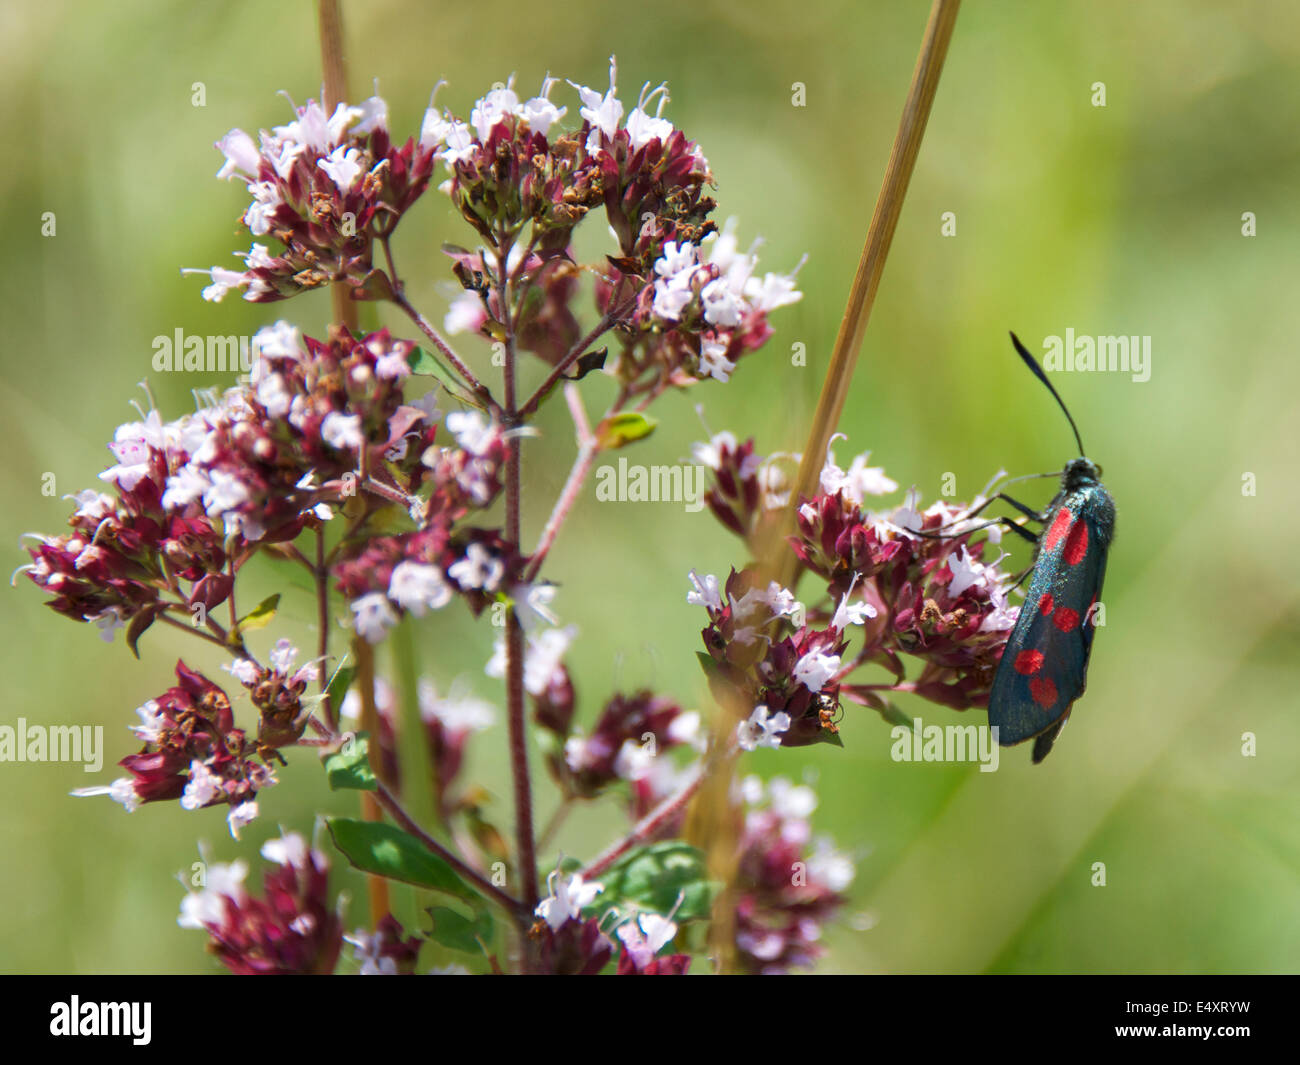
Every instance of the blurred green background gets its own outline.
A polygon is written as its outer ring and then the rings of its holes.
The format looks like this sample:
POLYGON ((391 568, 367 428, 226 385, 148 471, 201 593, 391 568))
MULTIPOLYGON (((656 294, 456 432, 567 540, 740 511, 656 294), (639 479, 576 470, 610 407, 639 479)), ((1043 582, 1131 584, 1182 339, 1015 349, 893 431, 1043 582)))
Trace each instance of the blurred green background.
MULTIPOLYGON (((827 934, 826 972, 1281 972, 1300 968, 1300 820, 1295 466, 1300 377, 1296 362, 1300 9, 1290 3, 1026 1, 965 4, 841 425, 840 462, 867 448, 895 479, 934 500, 946 471, 968 499, 1000 465, 1016 473, 1057 468, 1075 453, 1068 425, 1011 353, 1005 331, 1014 327, 1036 351, 1052 333, 1151 335, 1153 375, 1063 374, 1056 378, 1120 508, 1088 693, 1048 762, 1031 768, 1025 748, 1005 752, 1000 772, 890 761, 888 728, 870 711, 849 710, 845 746, 761 753, 752 768, 818 782, 817 831, 830 833, 859 863, 850 907, 827 934), (945 211, 956 212, 957 235, 940 235, 945 211), (1258 235, 1242 236, 1242 212, 1254 212, 1258 235), (1092 863, 1106 863, 1106 887, 1092 886, 1092 863), (1105 83, 1106 107, 1092 106, 1093 83, 1105 83), (1257 755, 1242 756, 1244 732, 1257 736, 1257 755)), ((146 375, 166 418, 189 408, 191 387, 226 383, 219 375, 150 374, 154 335, 247 333, 282 316, 318 332, 330 314, 325 295, 274 306, 204 303, 180 266, 234 265, 244 195, 212 177, 221 160, 210 145, 228 129, 276 125, 321 83, 314 4, 8 2, 0 8, 0 77, 10 160, 0 171, 6 249, 3 261, 3 537, 16 567, 22 531, 59 531, 69 504, 40 494, 42 474, 55 473, 59 496, 98 483, 110 437, 146 375), (40 235, 45 211, 56 212, 57 236, 40 235)), ((641 82, 670 81, 669 118, 702 145, 717 178, 718 217, 739 216, 741 244, 763 234, 762 269, 787 270, 806 252, 801 303, 775 314, 776 337, 733 377, 663 401, 660 429, 630 460, 678 462, 709 425, 756 437, 760 451, 800 450, 877 191, 929 6, 923 3, 666 2, 632 7, 584 1, 563 5, 346 3, 352 97, 378 79, 396 137, 416 132, 434 82, 449 79, 438 101, 459 113, 511 71, 528 94, 548 71, 603 89, 609 53, 618 53, 621 98, 634 101, 641 82), (807 345, 808 367, 790 366, 791 344, 807 345), (791 106, 793 83, 806 85, 806 107, 791 106)), ((211 972, 200 936, 174 923, 183 889, 173 880, 205 838, 216 861, 254 853, 278 824, 309 831, 315 812, 353 809, 300 754, 238 845, 219 814, 69 798, 71 788, 111 781, 138 704, 167 688, 176 656, 214 672, 220 659, 180 633, 150 631, 140 660, 45 609, 25 579, 4 598, 0 667, 9 694, 0 722, 103 723, 108 754, 101 778, 69 765, 0 764, 0 971, 211 972)), ((709 517, 666 504, 597 505, 590 486, 551 559, 561 616, 584 630, 572 660, 586 723, 613 686, 651 685, 696 707, 706 696, 695 658, 703 615, 685 603, 687 569, 718 573, 743 561, 738 544, 709 517)), ((440 320, 451 291, 440 242, 470 239, 433 191, 399 230, 397 248, 415 303, 440 320)), ((418 631, 439 687, 462 675, 484 696, 492 630, 448 616, 418 631)), ((536 535, 572 458, 562 405, 552 404, 527 472, 526 528, 536 535)), ((567 854, 592 855, 623 822, 612 799, 571 819, 557 841, 567 854)), ((501 724, 479 739, 471 769, 494 791, 496 817, 510 831, 501 724)), ((311 641, 311 607, 297 598, 265 634, 311 641)), ((964 720, 930 704, 908 704, 928 722, 964 720)), ((577 98, 563 85, 554 94, 576 120, 577 98)), ((284 583, 269 567, 256 577, 270 592, 284 583)), ((608 382, 588 379, 593 410, 608 382)))

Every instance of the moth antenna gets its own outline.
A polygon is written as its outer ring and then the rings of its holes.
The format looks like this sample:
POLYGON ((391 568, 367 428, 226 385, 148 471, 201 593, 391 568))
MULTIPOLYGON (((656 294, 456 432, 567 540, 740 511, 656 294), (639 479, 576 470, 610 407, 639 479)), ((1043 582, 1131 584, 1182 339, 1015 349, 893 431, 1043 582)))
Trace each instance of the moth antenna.
POLYGON ((1068 420, 1074 433, 1079 449, 1080 456, 1086 456, 1087 452, 1084 447, 1076 424, 1064 402, 1036 360, 1026 349, 1015 334, 1011 331, 1010 336, 1017 351, 1022 359, 1040 381, 1046 386, 1058 403, 1068 420))

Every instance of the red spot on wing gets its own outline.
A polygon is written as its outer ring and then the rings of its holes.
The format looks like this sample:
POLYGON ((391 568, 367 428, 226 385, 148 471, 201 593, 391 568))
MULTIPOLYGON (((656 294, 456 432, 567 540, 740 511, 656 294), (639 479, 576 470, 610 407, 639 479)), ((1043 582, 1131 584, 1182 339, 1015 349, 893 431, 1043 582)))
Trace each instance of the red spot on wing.
POLYGON ((1075 629, 1079 623, 1079 616, 1078 612, 1067 607, 1061 607, 1056 610, 1053 621, 1057 629, 1063 632, 1069 632, 1075 629))
POLYGON ((1081 562, 1086 555, 1088 547, 1088 535, 1086 522, 1080 520, 1071 528, 1064 547, 1063 556, 1067 564, 1073 566, 1081 562))
POLYGON ((1073 513, 1066 507, 1062 505, 1058 510, 1051 526, 1045 534, 1042 547, 1044 551, 1052 551, 1065 535, 1073 519, 1073 513))
POLYGON ((1085 624, 1095 625, 1094 607, 1095 607, 1097 600, 1094 594, 1085 615, 1085 624))
POLYGON ((1057 702, 1057 689, 1055 683, 1048 677, 1034 677, 1029 682, 1030 692, 1035 701, 1044 708, 1051 708, 1057 702))
POLYGON ((1049 593, 1045 593, 1040 600, 1039 607, 1039 611, 1043 616, 1047 616, 1052 613, 1054 604, 1053 596, 1049 593))
POLYGON ((1031 649, 1022 651, 1017 655, 1014 661, 1014 667, 1017 672, 1023 675, 1030 675, 1036 673, 1041 667, 1045 658, 1041 652, 1031 649))

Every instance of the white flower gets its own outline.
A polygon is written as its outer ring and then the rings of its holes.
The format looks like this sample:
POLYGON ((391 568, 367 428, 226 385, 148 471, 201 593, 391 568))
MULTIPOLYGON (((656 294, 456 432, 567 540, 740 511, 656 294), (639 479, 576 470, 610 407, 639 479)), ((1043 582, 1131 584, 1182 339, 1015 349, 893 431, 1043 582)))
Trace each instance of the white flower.
POLYGON ((405 560, 395 567, 391 576, 388 591, 388 597, 417 617, 421 617, 430 609, 440 609, 451 601, 453 592, 439 567, 405 560))
POLYGON ((79 518, 85 518, 93 522, 98 522, 115 511, 115 502, 112 496, 89 489, 85 489, 73 495, 63 497, 73 499, 78 505, 74 515, 79 518))
POLYGON ((241 906, 247 897, 242 885, 248 873, 248 866, 244 861, 238 860, 229 864, 215 863, 207 866, 204 890, 189 893, 182 901, 178 925, 183 928, 198 929, 223 925, 226 914, 225 899, 230 899, 241 906))
POLYGON ((142 721, 139 726, 132 726, 133 733, 141 740, 148 743, 159 743, 161 729, 164 723, 159 705, 155 700, 150 700, 135 710, 142 721))
POLYGON ((984 617, 980 627, 980 632, 997 631, 1006 631, 1013 628, 1018 618, 1020 608, 1009 606, 1008 594, 1002 583, 998 582, 989 587, 990 601, 994 609, 984 617))
POLYGON ((475 143, 469 126, 460 122, 451 122, 444 131, 444 143, 447 147, 439 154, 449 167, 469 157, 474 151, 475 143))
POLYGON ((675 321, 679 319, 683 311, 693 297, 689 275, 680 275, 670 281, 656 281, 654 287, 655 294, 652 309, 657 316, 667 321, 675 321))
POLYGON ((689 242, 668 241, 664 245, 660 257, 655 263, 653 268, 656 275, 663 280, 670 280, 681 275, 693 273, 697 263, 697 247, 689 242))
POLYGON ((359 930, 351 936, 343 936, 344 940, 354 947, 355 958, 360 964, 359 975, 398 975, 398 970, 395 958, 383 956, 379 953, 383 946, 383 939, 378 933, 371 935, 363 930, 359 930))
POLYGON ((292 139, 280 139, 264 142, 263 152, 278 176, 282 180, 286 180, 296 161, 306 151, 306 146, 292 139))
POLYGON ((781 746, 779 735, 789 729, 791 722, 789 715, 783 711, 771 716, 766 706, 757 706, 747 721, 739 723, 737 727, 737 737, 740 747, 749 752, 761 747, 777 748, 781 746))
POLYGON ((294 396, 286 389, 284 378, 278 373, 271 373, 261 379, 257 386, 257 399, 272 418, 284 418, 289 412, 294 396))
POLYGON ((169 510, 181 508, 203 497, 210 487, 210 483, 206 475, 188 463, 168 478, 161 502, 164 509, 169 510))
POLYGON ((466 290, 451 302, 449 309, 444 318, 444 329, 447 334, 452 335, 468 332, 477 333, 486 319, 486 311, 479 295, 475 291, 466 290))
POLYGON ((472 110, 470 120, 481 142, 487 141, 493 128, 505 118, 518 112, 519 106, 519 98, 512 88, 505 86, 491 91, 477 102, 472 110))
POLYGON ((92 618, 100 630, 100 637, 107 643, 112 643, 117 629, 125 627, 119 608, 115 607, 109 607, 92 618))
POLYGON ((701 750, 708 744, 701 727, 701 715, 695 711, 679 714, 669 725, 667 731, 668 738, 673 742, 688 745, 701 750))
POLYGON ((222 780, 203 763, 192 759, 189 772, 189 778, 181 796, 180 805, 187 810, 194 810, 204 807, 222 794, 222 780))
POLYGON ((438 721, 451 733, 464 733, 482 731, 495 724, 495 709, 491 703, 476 697, 453 684, 452 689, 445 697, 439 696, 432 682, 427 679, 421 679, 417 686, 418 699, 421 716, 426 721, 438 721))
POLYGON ((833 891, 838 893, 844 891, 852 882, 855 876, 854 864, 849 857, 836 849, 827 837, 819 837, 816 842, 814 852, 808 859, 807 868, 813 879, 823 882, 833 891))
POLYGON ((594 153, 601 146, 596 131, 603 133, 606 138, 613 138, 623 114, 623 106, 616 96, 616 60, 611 56, 609 73, 610 87, 603 97, 592 89, 569 82, 577 91, 583 105, 580 109, 580 116, 594 127, 587 143, 587 150, 594 153))
POLYGON ((281 319, 273 325, 260 328, 253 338, 253 347, 263 359, 289 358, 300 358, 302 353, 302 341, 300 329, 281 319))
POLYGON ((614 771, 620 778, 632 781, 638 781, 648 775, 655 758, 651 750, 629 738, 624 740, 615 758, 614 771))
POLYGON ((722 382, 728 382, 730 374, 735 370, 735 363, 726 358, 728 344, 709 339, 701 339, 700 368, 703 376, 710 376, 722 382))
POLYGON ((567 113, 567 108, 557 108, 549 100, 549 91, 558 80, 548 75, 543 82, 539 95, 529 100, 517 111, 529 124, 531 131, 547 136, 549 129, 567 113))
POLYGON ((227 816, 228 824, 232 837, 238 840, 242 829, 257 818, 259 811, 257 801, 246 801, 231 809, 227 816))
POLYGON ((842 632, 850 625, 863 624, 866 618, 875 618, 879 612, 874 606, 864 601, 851 604, 850 600, 857 578, 856 573, 854 579, 848 591, 841 600, 831 621, 831 627, 842 632))
POLYGON ((693 455, 696 461, 716 471, 720 470, 723 464, 722 453, 724 448, 734 453, 737 448, 735 435, 728 431, 724 431, 715 435, 707 442, 698 442, 693 445, 693 455))
MULTIPOLYGON (((655 138, 665 144, 675 129, 671 122, 658 116, 651 117, 641 108, 632 110, 625 127, 629 135, 631 148, 635 152, 655 138)), ((656 93, 665 87, 660 86, 656 93)))
POLYGON ((788 779, 779 776, 772 779, 768 785, 768 793, 770 797, 772 810, 784 819, 794 819, 805 820, 814 812, 818 804, 818 799, 813 789, 805 785, 793 785, 788 779))
POLYGON ((990 571, 995 571, 996 563, 983 564, 970 556, 967 545, 963 543, 960 548, 960 555, 950 554, 947 561, 953 575, 948 587, 949 593, 954 599, 970 588, 975 587, 989 589, 990 571))
POLYGON ((375 592, 363 596, 351 602, 350 607, 353 612, 353 626, 355 631, 370 643, 376 643, 382 640, 386 634, 387 629, 397 624, 399 619, 389 604, 387 597, 383 593, 375 592))
POLYGON ((634 921, 629 921, 617 928, 617 933, 637 969, 644 969, 652 963, 656 954, 677 934, 678 926, 670 919, 654 913, 640 913, 634 921))
POLYGON ((376 94, 361 103, 358 108, 360 120, 351 132, 355 135, 367 135, 376 129, 387 130, 388 120, 388 106, 385 100, 376 94))
MULTIPOLYGON (((524 682, 526 690, 531 694, 539 697, 544 694, 560 667, 564 655, 577 633, 576 626, 571 625, 561 629, 550 629, 528 636, 525 649, 524 682)), ((493 658, 486 665, 485 672, 489 677, 504 678, 506 659, 504 638, 496 641, 493 658)))
POLYGON ((223 515, 235 510, 250 498, 248 488, 237 475, 215 468, 210 475, 210 482, 203 494, 203 501, 207 514, 211 516, 223 515))
POLYGON ((495 590, 505 570, 504 562, 478 543, 470 543, 464 557, 451 565, 446 572, 464 589, 481 589, 490 592, 495 590))
POLYGON ((230 130, 215 146, 225 157, 225 162, 215 176, 219 179, 229 179, 236 176, 243 176, 247 179, 255 178, 260 164, 260 155, 251 137, 240 129, 235 128, 230 130))
POLYGON ((802 684, 809 690, 815 693, 820 691, 826 684, 841 668, 841 658, 837 655, 828 655, 813 649, 800 658, 793 671, 793 678, 802 684))
POLYGON ((432 105, 426 110, 422 123, 419 142, 419 147, 423 150, 432 150, 443 145, 452 124, 438 111, 432 105))
POLYGON ((495 438, 495 430, 489 421, 477 411, 456 411, 448 413, 444 421, 445 428, 454 436, 460 448, 473 455, 481 456, 489 450, 495 438))
POLYGON ((75 789, 70 794, 76 797, 91 797, 104 795, 124 806, 127 812, 134 812, 140 804, 140 798, 136 792, 134 777, 122 777, 113 781, 111 785, 75 789))
POLYGON ((717 278, 705 285, 701 292, 701 296, 706 320, 713 325, 725 327, 733 327, 739 325, 744 307, 743 303, 732 290, 725 278, 717 278))
MULTIPOLYGON (((303 837, 298 833, 282 831, 281 838, 268 840, 262 847, 260 851, 261 856, 271 862, 296 868, 306 868, 308 864, 309 849, 303 837)), ((320 858, 319 853, 315 857, 320 858)))
POLYGON ((692 605, 699 605, 713 611, 719 611, 723 609, 723 603, 718 578, 713 574, 706 575, 701 579, 693 568, 688 575, 696 590, 687 593, 687 604, 692 605))
POLYGON ((256 684, 260 676, 260 671, 255 663, 247 659, 238 659, 220 667, 230 673, 243 685, 250 687, 256 684))
POLYGON ((340 450, 358 450, 364 445, 364 439, 361 430, 361 419, 359 415, 347 415, 333 410, 323 418, 320 428, 322 439, 333 448, 340 450))
POLYGON ((555 627, 559 623, 559 617, 549 608, 557 593, 557 588, 550 584, 522 584, 514 586, 511 590, 515 615, 526 632, 531 631, 539 625, 539 619, 555 627))
POLYGON ((274 646, 270 653, 269 658, 272 668, 281 675, 288 676, 298 655, 298 650, 288 638, 281 638, 274 646))
POLYGON ((557 931, 568 919, 579 919, 582 910, 593 902, 596 896, 604 890, 603 885, 597 882, 586 883, 578 872, 565 878, 558 869, 548 876, 547 883, 550 894, 537 905, 535 913, 547 922, 552 931, 557 931))
POLYGON ((761 282, 751 277, 745 284, 743 292, 746 298, 755 309, 764 312, 795 303, 802 299, 802 293, 795 289, 794 284, 798 268, 791 275, 780 275, 767 272, 761 282))

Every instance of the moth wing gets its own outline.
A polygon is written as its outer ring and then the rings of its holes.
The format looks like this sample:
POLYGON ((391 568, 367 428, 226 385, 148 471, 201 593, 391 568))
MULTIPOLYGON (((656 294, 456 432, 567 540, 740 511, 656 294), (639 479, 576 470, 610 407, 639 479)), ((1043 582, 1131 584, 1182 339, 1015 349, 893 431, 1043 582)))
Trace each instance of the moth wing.
POLYGON ((989 701, 989 724, 999 728, 999 744, 1012 745, 1036 736, 1034 762, 1043 760, 1067 718, 1072 704, 1085 691, 1087 666, 1094 632, 1092 607, 1101 591, 1107 546, 1080 501, 1066 499, 1054 514, 1043 536, 1026 600, 998 667, 989 701))

